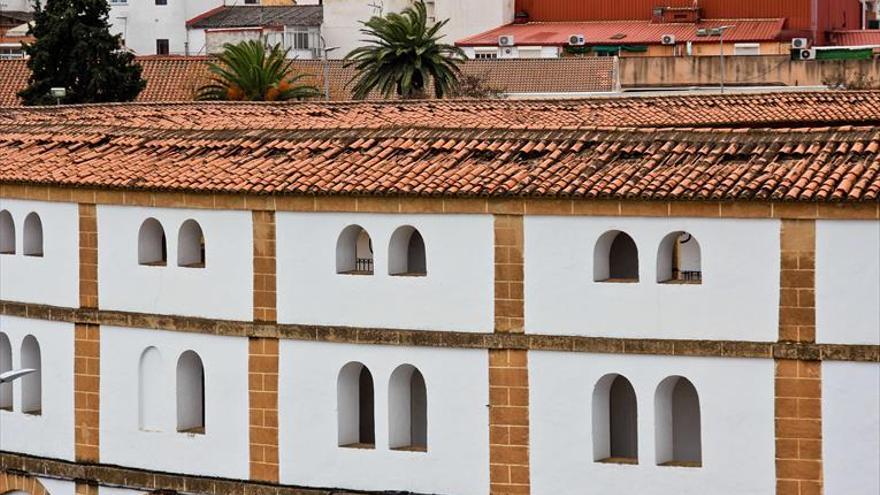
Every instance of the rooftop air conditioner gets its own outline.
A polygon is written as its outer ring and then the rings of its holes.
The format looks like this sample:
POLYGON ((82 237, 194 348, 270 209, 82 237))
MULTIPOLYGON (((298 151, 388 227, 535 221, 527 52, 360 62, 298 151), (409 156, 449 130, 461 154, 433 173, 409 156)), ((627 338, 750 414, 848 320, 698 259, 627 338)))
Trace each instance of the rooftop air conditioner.
POLYGON ((569 45, 576 46, 581 46, 585 45, 585 36, 581 34, 574 34, 569 37, 569 45))
POLYGON ((514 36, 512 35, 503 35, 498 37, 498 45, 500 46, 504 46, 508 47, 510 46, 514 46, 514 36))
POLYGON ((792 49, 792 60, 812 60, 816 59, 816 49, 807 48, 809 49, 792 49))
POLYGON ((791 48, 793 49, 800 50, 808 48, 809 42, 808 38, 795 38, 791 40, 791 48))
POLYGON ((661 44, 664 45, 675 45, 676 43, 676 39, 675 35, 671 34, 665 34, 661 36, 661 44))

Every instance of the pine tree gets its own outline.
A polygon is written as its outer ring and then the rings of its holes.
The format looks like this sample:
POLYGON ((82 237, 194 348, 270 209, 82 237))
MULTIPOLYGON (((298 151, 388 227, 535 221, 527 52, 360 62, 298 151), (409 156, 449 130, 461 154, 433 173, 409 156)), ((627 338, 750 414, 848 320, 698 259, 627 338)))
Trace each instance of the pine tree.
POLYGON ((31 70, 28 87, 18 94, 26 105, 54 104, 56 99, 49 94, 52 87, 65 87, 67 93, 62 103, 118 102, 134 100, 147 84, 141 77, 141 67, 134 62, 134 55, 121 49, 121 35, 111 35, 109 28, 109 5, 107 0, 46 0, 45 8, 39 0, 34 0, 34 23, 29 33, 37 40, 23 48, 29 57, 27 64, 31 70))

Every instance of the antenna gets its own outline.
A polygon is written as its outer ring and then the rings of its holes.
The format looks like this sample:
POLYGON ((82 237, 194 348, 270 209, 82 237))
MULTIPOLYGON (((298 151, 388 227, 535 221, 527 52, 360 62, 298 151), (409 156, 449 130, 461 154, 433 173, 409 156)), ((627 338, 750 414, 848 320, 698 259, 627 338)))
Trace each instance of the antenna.
POLYGON ((384 8, 384 0, 373 0, 367 5, 373 9, 373 16, 382 16, 384 8))

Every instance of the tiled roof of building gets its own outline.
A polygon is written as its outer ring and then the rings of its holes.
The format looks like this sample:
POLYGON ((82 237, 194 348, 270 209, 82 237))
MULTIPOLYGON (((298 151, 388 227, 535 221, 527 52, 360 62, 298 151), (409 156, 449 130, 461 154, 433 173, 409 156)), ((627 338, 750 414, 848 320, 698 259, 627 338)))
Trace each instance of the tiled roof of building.
POLYGON ((460 46, 498 46, 499 35, 512 35, 517 46, 533 46, 568 45, 571 35, 584 35, 586 45, 659 45, 663 36, 668 34, 675 35, 677 43, 691 42, 696 43, 706 42, 717 43, 718 37, 697 36, 698 29, 710 29, 728 25, 736 26, 724 32, 725 41, 736 42, 750 42, 771 41, 779 39, 783 30, 785 19, 755 19, 711 20, 707 19, 697 23, 659 23, 635 20, 626 21, 564 22, 544 23, 540 22, 520 24, 509 24, 460 40, 456 44, 460 46))
POLYGON ((651 200, 717 200, 880 201, 880 91, 762 95, 667 97, 557 101, 452 101, 266 104, 139 104, 0 109, 0 182, 106 188, 224 193, 646 199, 651 200))
MULTIPOLYGON (((606 57, 547 59, 469 60, 462 65, 464 73, 484 75, 489 84, 510 93, 573 93, 606 92, 613 90, 613 59, 606 57)), ((192 101, 196 90, 207 81, 207 57, 150 56, 137 59, 143 68, 143 76, 147 83, 145 90, 139 95, 138 102, 153 102, 192 101)), ((25 87, 29 73, 24 60, 0 60, 0 106, 12 106, 20 103, 16 94, 25 87)), ((342 68, 342 61, 330 61, 329 66, 330 94, 332 100, 350 100, 351 91, 346 86, 355 74, 354 68, 342 68)), ((309 75, 303 82, 316 85, 323 90, 324 67, 322 61, 298 60, 294 62, 296 70, 309 75)))
POLYGON ((265 6, 222 6, 195 17, 187 22, 187 27, 201 29, 239 28, 244 27, 273 27, 296 26, 320 26, 323 21, 323 7, 319 5, 265 6))
POLYGON ((841 31, 835 31, 830 34, 830 38, 835 45, 840 46, 880 46, 880 28, 873 30, 863 30, 841 31))

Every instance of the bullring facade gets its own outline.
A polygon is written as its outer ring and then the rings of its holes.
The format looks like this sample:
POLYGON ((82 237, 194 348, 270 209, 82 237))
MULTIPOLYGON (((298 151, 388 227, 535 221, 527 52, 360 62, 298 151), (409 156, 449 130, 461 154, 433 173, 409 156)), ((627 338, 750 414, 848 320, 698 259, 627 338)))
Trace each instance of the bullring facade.
POLYGON ((707 493, 747 494, 874 493, 880 488, 880 315, 880 92, 542 102, 433 102, 266 105, 122 105, 0 110, 0 371, 28 367, 39 371, 0 390, 0 493, 119 495, 154 492, 307 494, 390 490, 417 493, 707 493))

